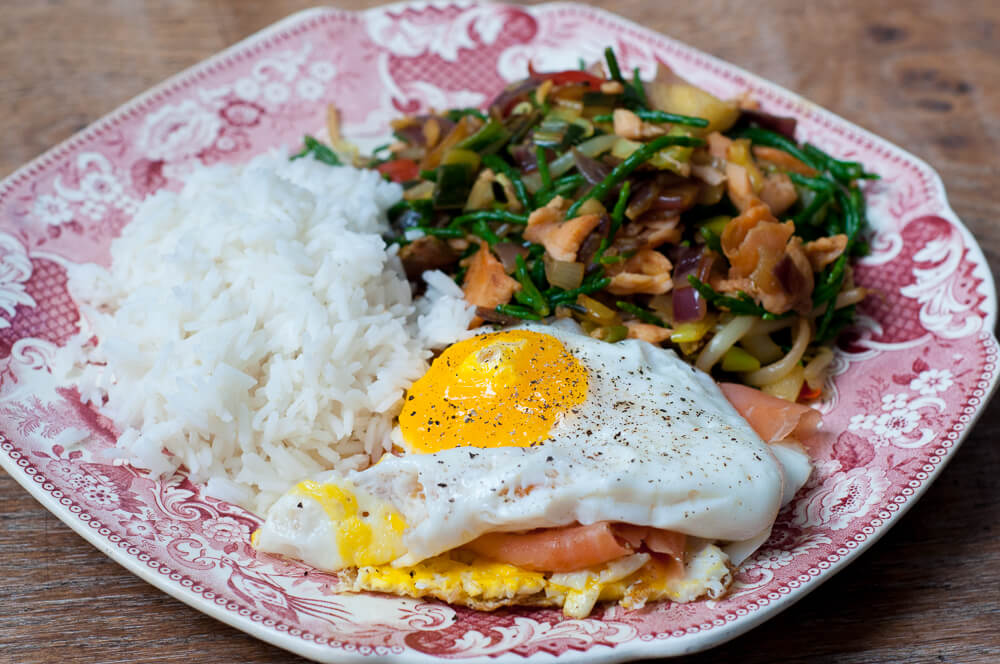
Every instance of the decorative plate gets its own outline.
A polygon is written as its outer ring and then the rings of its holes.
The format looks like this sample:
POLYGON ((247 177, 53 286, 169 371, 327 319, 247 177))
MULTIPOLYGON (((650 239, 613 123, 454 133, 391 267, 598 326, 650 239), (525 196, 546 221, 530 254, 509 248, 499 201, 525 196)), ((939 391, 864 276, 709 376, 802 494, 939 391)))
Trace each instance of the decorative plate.
POLYGON ((996 293, 982 252, 948 206, 940 179, 926 164, 893 145, 751 74, 605 12, 568 3, 523 7, 435 2, 384 7, 357 14, 321 8, 294 15, 149 91, 0 182, 0 462, 48 509, 125 568, 197 609, 280 647, 320 661, 430 661, 448 659, 606 661, 690 653, 729 640, 788 607, 849 563, 889 529, 935 479, 986 404, 997 376, 996 293), (259 517, 207 496, 183 477, 157 483, 144 470, 112 463, 113 428, 80 403, 76 391, 55 385, 48 370, 54 350, 74 332, 78 313, 66 290, 66 265, 88 261, 108 262, 108 247, 144 197, 162 187, 177 188, 187 172, 202 164, 243 160, 274 147, 294 148, 304 133, 320 131, 328 101, 341 107, 349 136, 385 135, 389 118, 432 108, 484 105, 507 82, 524 77, 529 61, 546 70, 576 67, 578 60, 597 61, 606 45, 614 46, 624 64, 651 76, 658 60, 721 97, 748 92, 769 111, 798 117, 800 136, 841 157, 859 160, 883 177, 866 190, 873 224, 872 253, 857 267, 856 280, 877 290, 861 308, 860 324, 841 349, 823 409, 828 436, 819 448, 814 476, 780 517, 771 539, 739 570, 732 592, 724 601, 657 605, 633 612, 602 606, 586 620, 569 620, 553 610, 505 610, 489 613, 376 595, 332 595, 332 576, 254 552, 248 543, 259 517))

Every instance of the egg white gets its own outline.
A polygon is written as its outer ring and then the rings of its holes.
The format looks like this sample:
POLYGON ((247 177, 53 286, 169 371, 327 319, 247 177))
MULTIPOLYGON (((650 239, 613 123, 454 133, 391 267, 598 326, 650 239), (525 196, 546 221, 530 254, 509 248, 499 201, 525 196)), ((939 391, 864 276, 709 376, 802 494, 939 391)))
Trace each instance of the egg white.
MULTIPOLYGON (((711 377, 684 362, 673 352, 634 339, 611 345, 555 326, 525 326, 556 338, 587 368, 589 385, 586 399, 554 424, 547 439, 533 447, 457 448, 426 454, 387 455, 369 469, 342 474, 332 471, 316 480, 350 488, 367 515, 394 509, 407 524, 401 534, 388 532, 375 521, 371 537, 394 539, 380 550, 392 552, 392 558, 371 564, 411 565, 469 542, 484 533, 611 521, 651 526, 716 541, 745 543, 732 549, 736 563, 765 540, 786 493, 794 493, 809 474, 802 450, 782 449, 785 466, 725 398, 711 377), (786 482, 785 464, 793 471, 786 482)), ((259 550, 288 555, 324 569, 337 570, 353 563, 336 542, 344 536, 330 507, 294 489, 274 504, 255 539, 259 550)))

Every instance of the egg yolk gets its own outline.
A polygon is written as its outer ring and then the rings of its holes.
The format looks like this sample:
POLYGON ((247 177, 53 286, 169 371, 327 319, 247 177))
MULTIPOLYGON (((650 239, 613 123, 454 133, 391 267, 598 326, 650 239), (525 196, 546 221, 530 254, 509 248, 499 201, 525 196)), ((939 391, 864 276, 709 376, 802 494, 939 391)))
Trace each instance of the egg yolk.
POLYGON ((425 375, 413 384, 406 397, 399 421, 404 441, 411 452, 428 453, 464 446, 482 447, 529 446, 546 439, 553 425, 585 400, 588 383, 587 370, 557 338, 529 330, 508 330, 501 332, 479 335, 452 345, 437 358, 425 375))
POLYGON ((376 565, 387 563, 403 554, 402 535, 407 525, 404 519, 393 507, 366 494, 356 491, 348 484, 322 484, 307 480, 298 484, 294 489, 295 494, 314 500, 323 508, 333 525, 339 554, 346 566, 376 565))

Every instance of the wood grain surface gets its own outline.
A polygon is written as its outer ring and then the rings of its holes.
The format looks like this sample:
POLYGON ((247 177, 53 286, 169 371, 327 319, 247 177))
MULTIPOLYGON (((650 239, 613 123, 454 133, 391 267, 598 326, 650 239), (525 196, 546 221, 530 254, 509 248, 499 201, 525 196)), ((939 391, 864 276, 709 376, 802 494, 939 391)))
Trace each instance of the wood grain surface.
MULTIPOLYGON (((926 159, 942 175, 954 209, 977 237, 995 270, 1000 263, 1000 6, 995 0, 925 1, 834 0, 822 3, 781 0, 767 2, 604 0, 596 4, 739 65, 791 89, 926 159)), ((791 609, 748 634, 707 653, 680 660, 684 664, 716 662, 765 663, 1000 663, 1000 407, 990 407, 935 485, 888 535, 848 568, 791 609)), ((171 1, 4 0, 0 11, 0 178, 143 90, 288 14, 309 6, 308 0, 181 0, 171 1)), ((297 662, 304 661, 198 613, 124 571, 39 506, 14 480, 0 471, 0 663, 149 662, 297 662)), ((377 3, 354 0, 339 6, 357 10, 377 3)))

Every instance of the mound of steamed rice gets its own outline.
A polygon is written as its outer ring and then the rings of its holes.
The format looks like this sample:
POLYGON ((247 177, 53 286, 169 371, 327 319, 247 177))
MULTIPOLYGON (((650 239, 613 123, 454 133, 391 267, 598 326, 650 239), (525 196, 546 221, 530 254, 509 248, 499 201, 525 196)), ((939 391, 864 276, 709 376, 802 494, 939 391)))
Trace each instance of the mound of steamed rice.
POLYGON ((363 467, 389 447, 390 433, 405 388, 425 371, 431 350, 461 338, 473 314, 456 285, 442 273, 427 273, 428 293, 416 308, 394 247, 387 249, 381 234, 387 231, 386 209, 401 198, 401 189, 373 172, 328 166, 307 158, 291 162, 283 155, 264 155, 241 167, 218 166, 193 172, 181 193, 161 192, 148 199, 111 247, 111 268, 88 264, 70 269, 69 290, 81 309, 81 332, 64 354, 62 374, 119 427, 121 457, 162 477, 184 465, 195 482, 206 482, 208 493, 261 512, 296 481, 333 468, 363 467))

